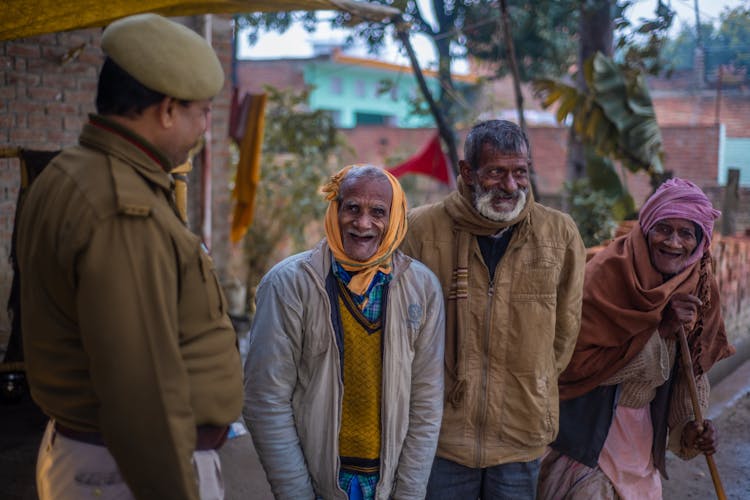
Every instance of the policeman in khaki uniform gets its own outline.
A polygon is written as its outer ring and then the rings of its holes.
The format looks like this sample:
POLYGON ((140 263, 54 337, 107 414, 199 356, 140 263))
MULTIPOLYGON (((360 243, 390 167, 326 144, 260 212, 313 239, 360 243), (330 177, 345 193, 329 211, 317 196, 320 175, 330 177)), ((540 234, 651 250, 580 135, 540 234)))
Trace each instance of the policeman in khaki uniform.
POLYGON ((201 248, 201 241, 182 224, 173 200, 169 170, 183 161, 205 130, 210 101, 223 87, 224 75, 214 51, 204 39, 188 28, 156 15, 144 14, 115 21, 103 32, 102 47, 107 57, 100 73, 96 104, 97 112, 83 128, 78 145, 65 150, 52 161, 31 188, 23 208, 18 234, 25 358, 32 397, 50 418, 37 461, 37 483, 40 500, 96 498, 182 499, 223 498, 223 491, 217 449, 225 441, 228 425, 240 415, 243 396, 241 364, 225 302, 209 258, 201 248))

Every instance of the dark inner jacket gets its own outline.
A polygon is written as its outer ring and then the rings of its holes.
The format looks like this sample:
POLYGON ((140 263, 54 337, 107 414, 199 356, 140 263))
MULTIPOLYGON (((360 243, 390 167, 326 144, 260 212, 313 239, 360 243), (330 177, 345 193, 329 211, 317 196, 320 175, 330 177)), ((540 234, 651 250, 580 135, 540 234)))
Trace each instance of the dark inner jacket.
POLYGON ((490 282, 494 281, 495 270, 498 264, 505 252, 512 236, 514 226, 510 226, 498 236, 477 236, 477 240, 484 260, 488 268, 490 276, 490 282))

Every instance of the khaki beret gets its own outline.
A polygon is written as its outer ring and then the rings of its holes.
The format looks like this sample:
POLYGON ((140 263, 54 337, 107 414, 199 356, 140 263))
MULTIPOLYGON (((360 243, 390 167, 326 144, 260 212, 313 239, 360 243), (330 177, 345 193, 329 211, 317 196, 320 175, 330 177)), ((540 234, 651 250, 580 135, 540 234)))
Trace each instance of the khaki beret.
POLYGON ((224 73, 218 58, 212 47, 204 38, 185 26, 155 14, 140 14, 120 19, 112 23, 104 30, 102 38, 102 49, 116 64, 147 88, 178 99, 192 101, 212 98, 220 92, 224 81, 224 73))

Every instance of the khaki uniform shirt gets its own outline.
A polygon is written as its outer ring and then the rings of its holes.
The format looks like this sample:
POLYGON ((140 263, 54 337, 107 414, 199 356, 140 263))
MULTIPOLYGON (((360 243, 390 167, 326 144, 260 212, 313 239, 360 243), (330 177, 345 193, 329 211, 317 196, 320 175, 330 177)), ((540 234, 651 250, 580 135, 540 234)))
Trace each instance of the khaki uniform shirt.
POLYGON ((201 241, 185 227, 176 213, 170 189, 172 180, 162 167, 168 164, 157 150, 118 125, 95 116, 84 128, 77 146, 60 153, 33 184, 24 203, 17 234, 21 284, 22 323, 27 374, 33 398, 47 415, 71 429, 101 433, 123 476, 137 498, 198 499, 197 483, 191 461, 198 425, 228 425, 240 415, 242 403, 242 374, 234 330, 226 313, 226 304, 208 255, 202 249, 201 241))

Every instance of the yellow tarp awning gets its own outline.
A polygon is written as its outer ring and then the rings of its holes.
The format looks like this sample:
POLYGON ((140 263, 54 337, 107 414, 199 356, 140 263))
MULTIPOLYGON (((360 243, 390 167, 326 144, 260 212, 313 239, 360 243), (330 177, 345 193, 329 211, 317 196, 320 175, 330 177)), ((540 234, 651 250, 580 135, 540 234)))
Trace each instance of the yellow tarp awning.
POLYGON ((100 0, 78 0, 74 1, 58 0, 2 0, 0 4, 2 11, 0 15, 0 41, 27 37, 69 30, 104 26, 117 19, 130 15, 147 12, 157 13, 168 17, 172 17, 215 13, 220 14, 305 10, 340 10, 349 11, 372 20, 382 20, 399 12, 395 9, 365 2, 355 2, 351 0, 197 0, 111 0, 104 2, 100 0))

